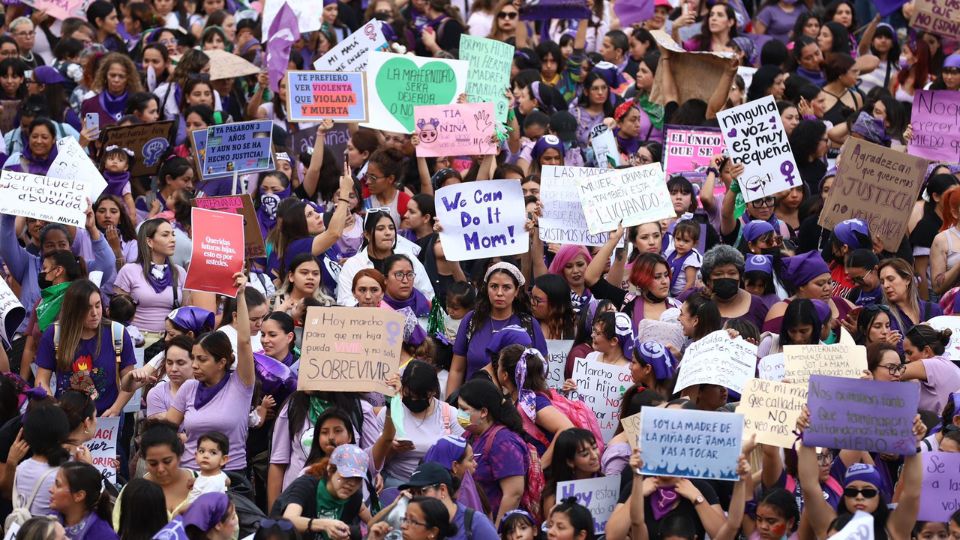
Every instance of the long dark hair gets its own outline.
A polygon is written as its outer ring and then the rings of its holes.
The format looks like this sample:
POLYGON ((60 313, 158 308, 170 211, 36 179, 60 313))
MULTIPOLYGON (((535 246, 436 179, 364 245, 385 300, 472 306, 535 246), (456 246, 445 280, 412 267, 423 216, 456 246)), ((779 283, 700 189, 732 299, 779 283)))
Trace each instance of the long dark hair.
POLYGON ((543 291, 547 298, 548 312, 548 318, 541 324, 549 328, 556 339, 568 339, 575 335, 575 315, 570 298, 571 290, 565 279, 561 275, 547 273, 534 279, 534 286, 543 291))
POLYGON ((110 522, 113 507, 108 493, 102 489, 102 475, 98 469, 87 463, 74 461, 63 463, 60 467, 60 471, 66 479, 70 493, 75 494, 81 491, 85 492, 84 505, 87 511, 93 511, 103 520, 110 522))
POLYGON ((504 269, 496 269, 483 282, 478 295, 477 304, 470 322, 468 332, 471 335, 480 328, 490 319, 492 307, 489 297, 488 285, 489 279, 495 275, 502 274, 508 276, 517 289, 517 293, 512 303, 513 314, 519 318, 523 327, 529 330, 533 322, 533 316, 527 292, 510 272, 504 269))
POLYGON ((298 391, 291 394, 287 401, 288 429, 289 438, 293 439, 309 418, 308 414, 311 395, 330 404, 330 407, 346 412, 355 431, 362 433, 363 411, 358 393, 349 392, 298 391))
POLYGON ((788 304, 783 317, 781 329, 779 333, 779 342, 781 346, 788 345, 814 345, 819 343, 822 329, 822 323, 815 309, 813 302, 808 299, 795 299, 788 304), (811 343, 794 343, 788 330, 792 327, 810 324, 812 328, 811 343))
MULTIPOLYGON (((97 200, 92 207, 95 214, 99 208, 104 202, 109 201, 117 205, 120 217, 117 225, 117 229, 122 240, 128 242, 137 239, 137 234, 133 223, 127 211, 126 204, 119 197, 109 194, 103 194, 97 200)), ((98 227, 104 233, 102 228, 98 227)))
MULTIPOLYGON (((594 519, 589 509, 578 503, 576 499, 572 497, 563 500, 550 511, 551 516, 556 513, 566 514, 574 531, 574 538, 582 532, 586 533, 585 540, 595 540, 594 525, 594 519)), ((670 536, 661 530, 663 537, 670 536)))
POLYGON ((423 513, 426 523, 425 527, 427 530, 435 528, 439 531, 435 540, 442 540, 456 535, 458 530, 457 525, 451 522, 451 518, 445 504, 436 498, 421 496, 412 499, 409 504, 416 504, 423 513))
MULTIPOLYGON (((159 218, 149 219, 142 223, 137 233, 138 253, 137 262, 141 267, 144 279, 149 280, 150 276, 150 266, 152 262, 151 248, 147 245, 147 239, 153 237, 157 232, 162 224, 170 224, 165 219, 159 218)), ((169 267, 171 274, 171 287, 176 288, 180 288, 178 276, 178 271, 177 266, 171 263, 168 256, 166 263, 169 267)))
MULTIPOLYGON (((337 419, 343 422, 344 425, 349 433, 350 439, 347 444, 357 444, 355 427, 349 413, 345 410, 334 406, 327 409, 318 416, 314 429, 313 441, 307 458, 304 466, 310 466, 320 461, 321 459, 330 457, 325 454, 319 441, 320 437, 320 427, 327 421, 331 419, 337 419)), ((288 408, 288 415, 291 413, 288 408)))
POLYGON ((125 540, 150 540, 161 529, 166 525, 168 521, 163 490, 158 484, 142 478, 133 478, 124 488, 120 497, 120 511, 118 533, 125 540))
POLYGON ((551 462, 551 466, 547 468, 546 472, 548 476, 548 486, 547 491, 555 491, 557 483, 565 481, 575 480, 575 468, 568 463, 573 461, 579 451, 590 446, 596 446, 597 442, 593 433, 586 429, 574 427, 557 434, 554 443, 554 453, 555 459, 551 462))
MULTIPOLYGON (((710 16, 708 11, 707 16, 703 18, 700 34, 694 38, 697 42, 698 50, 703 51, 710 51, 712 44, 712 35, 709 28, 709 24, 710 16)), ((710 9, 718 5, 724 6, 727 17, 735 23, 729 30, 729 37, 731 40, 738 35, 736 12, 730 4, 714 4, 710 9)))
POLYGON ((505 399, 499 389, 492 381, 482 378, 477 378, 467 381, 460 389, 459 398, 475 409, 487 409, 491 420, 496 424, 501 424, 521 437, 525 435, 521 419, 514 405, 505 399))
POLYGON ((496 363, 508 376, 511 382, 516 386, 515 370, 520 361, 524 361, 527 368, 527 372, 523 387, 538 393, 547 394, 549 391, 546 381, 545 367, 542 359, 536 356, 529 356, 525 359, 522 358, 526 348, 518 344, 512 344, 502 349, 496 363))

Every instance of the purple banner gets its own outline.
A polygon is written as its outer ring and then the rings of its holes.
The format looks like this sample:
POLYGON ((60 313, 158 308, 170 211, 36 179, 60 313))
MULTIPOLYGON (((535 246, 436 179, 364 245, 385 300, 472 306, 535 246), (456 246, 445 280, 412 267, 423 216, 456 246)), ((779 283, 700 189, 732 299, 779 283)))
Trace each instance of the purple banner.
POLYGON ((912 136, 908 146, 910 153, 924 158, 951 163, 960 162, 960 92, 944 90, 940 91, 931 91, 921 90, 916 93, 913 103, 911 118, 912 136))
POLYGON ((817 446, 838 449, 860 450, 901 455, 912 455, 916 453, 916 440, 912 431, 913 420, 918 410, 919 386, 911 384, 854 379, 814 375, 809 379, 808 404, 810 412, 810 425, 803 434, 804 446, 817 446))
POLYGON ((881 16, 885 17, 899 10, 906 2, 906 0, 874 0, 874 4, 881 16))
POLYGON ((953 513, 960 509, 960 453, 946 452, 923 452, 921 455, 923 459, 923 480, 918 520, 929 521, 948 522, 953 513))
POLYGON ((521 6, 520 17, 523 20, 573 19, 576 20, 587 19, 591 16, 591 12, 585 0, 529 0, 521 6))
POLYGON ((632 1, 624 1, 616 2, 613 8, 620 21, 621 25, 628 26, 637 23, 641 23, 653 17, 654 9, 654 0, 634 0, 632 1))

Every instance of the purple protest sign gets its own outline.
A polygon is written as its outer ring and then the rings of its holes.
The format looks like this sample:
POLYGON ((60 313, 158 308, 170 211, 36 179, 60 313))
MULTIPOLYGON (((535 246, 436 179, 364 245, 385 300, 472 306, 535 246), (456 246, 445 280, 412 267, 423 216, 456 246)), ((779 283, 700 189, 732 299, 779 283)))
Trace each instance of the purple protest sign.
POLYGON ((921 456, 923 460, 923 479, 918 520, 929 521, 948 522, 950 518, 960 507, 960 453, 946 452, 923 452, 921 456))
POLYGON ((960 162, 960 93, 946 90, 938 91, 921 90, 916 93, 912 106, 911 125, 913 134, 908 146, 910 153, 924 158, 951 163, 960 162))
POLYGON ((622 25, 630 25, 643 22, 651 18, 654 12, 654 0, 636 0, 628 2, 616 2, 612 8, 618 17, 622 25))
POLYGON ((885 17, 899 10, 906 2, 906 0, 874 0, 874 4, 881 16, 885 17))
POLYGON ((901 455, 912 455, 916 453, 916 440, 912 432, 913 420, 918 409, 919 389, 917 385, 814 375, 809 379, 808 396, 808 405, 810 412, 810 426, 803 432, 803 444, 807 446, 818 446, 830 448, 870 451, 901 455))

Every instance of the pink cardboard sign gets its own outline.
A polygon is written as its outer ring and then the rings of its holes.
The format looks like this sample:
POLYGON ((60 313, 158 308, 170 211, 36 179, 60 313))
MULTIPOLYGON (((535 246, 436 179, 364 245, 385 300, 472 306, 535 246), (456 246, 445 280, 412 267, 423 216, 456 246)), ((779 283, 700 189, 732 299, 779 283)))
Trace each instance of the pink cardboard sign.
POLYGON ((415 134, 420 138, 416 150, 417 157, 441 157, 467 155, 491 155, 496 153, 497 145, 493 140, 495 134, 494 127, 494 107, 492 103, 473 103, 469 104, 436 105, 418 106, 414 108, 415 134))

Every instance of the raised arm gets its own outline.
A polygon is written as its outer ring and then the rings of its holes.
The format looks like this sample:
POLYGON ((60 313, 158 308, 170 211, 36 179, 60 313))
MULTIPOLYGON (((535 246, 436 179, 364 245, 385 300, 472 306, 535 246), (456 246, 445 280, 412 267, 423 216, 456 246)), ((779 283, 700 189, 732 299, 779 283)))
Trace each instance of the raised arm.
POLYGON ((310 160, 310 164, 305 173, 303 181, 303 190, 312 198, 316 194, 323 158, 325 146, 325 133, 333 127, 333 121, 329 119, 324 119, 318 126, 313 152, 310 160))
POLYGON ((662 71, 661 79, 660 92, 663 99, 664 103, 679 102, 679 92, 671 69, 671 65, 670 61, 672 52, 668 49, 662 47, 660 50, 661 54, 660 67, 662 71))
MULTIPOLYGON (((649 536, 645 522, 644 507, 645 496, 644 487, 646 480, 638 472, 642 466, 642 460, 639 455, 639 449, 633 449, 629 462, 629 466, 633 475, 633 481, 631 495, 629 499, 631 528, 630 526, 630 536, 631 540, 648 540, 649 536)), ((649 480, 655 482, 654 477, 649 480)))
POLYGON ((246 303, 244 291, 247 283, 247 277, 242 271, 233 275, 234 285, 237 289, 237 320, 243 322, 237 325, 237 373, 242 383, 246 386, 254 385, 255 379, 254 361, 251 340, 250 325, 245 322, 249 320, 248 307, 246 303))
MULTIPOLYGON (((904 462, 900 477, 900 482, 902 488, 897 506, 891 513, 888 518, 887 526, 893 538, 908 538, 918 515, 923 476, 923 467, 921 457, 919 453, 904 457, 904 462)), ((913 432, 918 442, 923 439, 926 434, 926 426, 920 421, 920 416, 916 414, 913 425, 913 432)))
MULTIPOLYGON (((315 237, 312 244, 312 252, 314 256, 321 256, 341 238, 346 223, 346 219, 350 211, 349 200, 338 196, 335 205, 335 209, 330 221, 329 225, 324 232, 315 237)), ((353 184, 352 175, 348 164, 345 164, 346 170, 340 179, 340 194, 352 192, 353 188, 353 184)))
POLYGON ((619 224, 616 231, 611 232, 606 243, 601 247, 593 258, 585 271, 584 278, 587 287, 591 287, 597 283, 602 277, 606 262, 611 256, 623 237, 624 231, 622 224, 619 224))
MULTIPOLYGON (((836 517, 836 513, 825 499, 819 480, 819 468, 815 448, 802 445, 798 448, 798 477, 803 495, 804 507, 804 513, 817 538, 825 538, 831 522, 836 517)), ((798 430, 802 430, 809 426, 809 411, 805 405, 804 410, 797 422, 798 430)))
POLYGON ((729 93, 738 69, 739 64, 737 59, 733 58, 728 60, 720 80, 714 90, 708 102, 708 106, 706 116, 708 120, 716 118, 716 114, 725 107, 729 97, 729 93))

